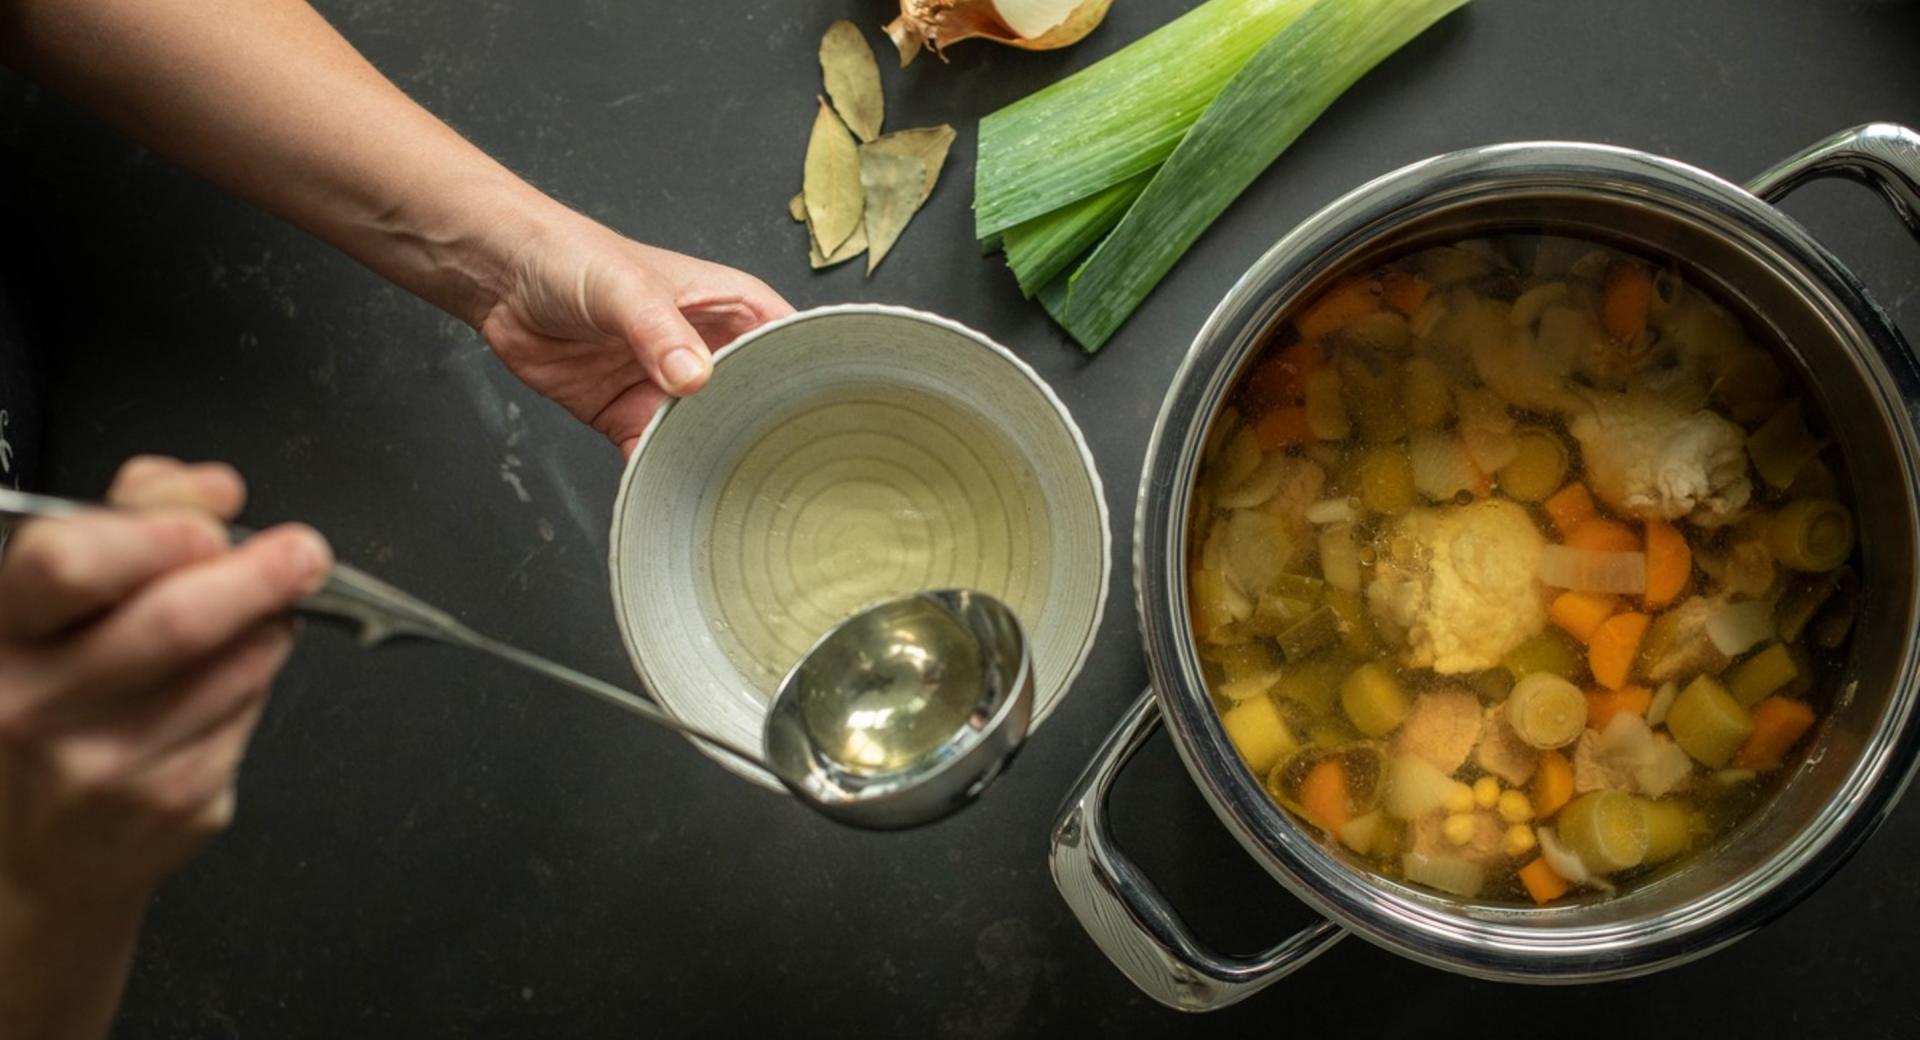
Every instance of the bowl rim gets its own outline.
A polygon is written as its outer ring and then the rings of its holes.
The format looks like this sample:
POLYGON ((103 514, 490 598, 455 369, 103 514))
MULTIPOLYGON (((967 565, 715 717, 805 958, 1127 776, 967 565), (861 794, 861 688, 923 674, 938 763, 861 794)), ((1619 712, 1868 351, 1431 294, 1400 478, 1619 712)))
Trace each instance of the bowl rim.
MULTIPOLYGON (((1092 611, 1076 652, 1059 683, 1058 692, 1041 705, 1039 690, 1027 729, 1030 734, 1067 699, 1091 655, 1098 638, 1112 590, 1113 555, 1111 514, 1097 462, 1078 423, 1052 386, 1015 353, 992 338, 958 321, 918 309, 882 303, 841 303, 805 309, 758 326, 713 353, 715 371, 758 344, 793 327, 810 322, 856 316, 880 316, 921 323, 959 336, 989 351, 1037 390, 1064 427, 1089 486, 1099 527, 1099 570, 1092 611)), ((609 589, 621 641, 630 665, 651 700, 676 718, 682 717, 670 701, 657 693, 658 687, 646 665, 623 607, 629 598, 620 562, 624 555, 626 536, 622 521, 627 512, 641 460, 681 398, 669 398, 643 430, 623 468, 609 523, 608 565, 609 589)), ((737 774, 789 797, 791 793, 769 773, 687 738, 696 749, 737 774)), ((1022 619, 1030 640, 1035 626, 1022 619)))

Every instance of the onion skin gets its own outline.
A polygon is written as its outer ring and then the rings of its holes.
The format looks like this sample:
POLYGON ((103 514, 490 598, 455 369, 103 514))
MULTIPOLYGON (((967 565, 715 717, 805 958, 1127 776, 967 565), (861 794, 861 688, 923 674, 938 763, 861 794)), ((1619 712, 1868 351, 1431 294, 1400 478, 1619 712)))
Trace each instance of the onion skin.
POLYGON ((931 50, 944 61, 944 49, 951 44, 969 39, 980 38, 1035 52, 1066 47, 1086 37, 1104 18, 1113 0, 1083 0, 1065 20, 1038 37, 1023 38, 1000 17, 991 0, 902 0, 902 14, 884 28, 899 52, 901 67, 906 67, 922 49, 931 50))

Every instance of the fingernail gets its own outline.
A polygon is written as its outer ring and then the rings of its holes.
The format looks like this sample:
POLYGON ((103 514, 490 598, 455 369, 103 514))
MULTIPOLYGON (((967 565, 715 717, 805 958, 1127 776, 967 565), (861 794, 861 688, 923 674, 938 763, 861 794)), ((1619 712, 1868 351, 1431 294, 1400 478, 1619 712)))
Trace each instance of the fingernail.
POLYGON ((683 347, 672 351, 661 361, 661 371, 666 383, 666 389, 676 391, 689 385, 701 377, 705 371, 705 366, 702 360, 692 349, 683 347))
POLYGON ((332 564, 332 555, 329 546, 318 534, 309 530, 297 531, 290 540, 286 551, 289 562, 310 588, 317 588, 323 581, 332 564))

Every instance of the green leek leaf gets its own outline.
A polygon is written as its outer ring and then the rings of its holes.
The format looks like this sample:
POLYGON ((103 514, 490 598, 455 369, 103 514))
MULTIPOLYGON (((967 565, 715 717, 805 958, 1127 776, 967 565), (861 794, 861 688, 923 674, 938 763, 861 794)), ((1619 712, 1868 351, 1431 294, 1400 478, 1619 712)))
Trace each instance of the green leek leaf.
POLYGON ((1032 298, 1037 291, 1082 257, 1118 224, 1151 179, 1152 171, 1148 171, 1042 216, 1008 229, 1003 235, 1007 262, 1026 297, 1032 298))

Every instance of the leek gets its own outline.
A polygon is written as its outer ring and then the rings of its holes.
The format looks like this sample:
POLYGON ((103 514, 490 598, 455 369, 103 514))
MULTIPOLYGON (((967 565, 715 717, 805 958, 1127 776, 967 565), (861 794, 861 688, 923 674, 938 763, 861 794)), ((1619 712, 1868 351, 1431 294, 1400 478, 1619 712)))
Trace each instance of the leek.
POLYGON ((1071 278, 1063 326, 1088 352, 1098 350, 1209 225, 1293 141, 1361 75, 1466 0, 1322 0, 1268 41, 1225 87, 1193 125, 1116 228, 1071 278))
POLYGON ((1004 233, 1005 257, 1025 296, 1030 298, 1088 253, 1117 224, 1151 179, 1151 170, 1104 189, 1091 196, 1014 227, 1004 233))
POLYGON ((976 239, 989 238, 1159 166, 1222 88, 1266 42, 1310 7, 1310 0, 1213 0, 1082 71, 985 117, 980 124, 975 197, 976 239))

